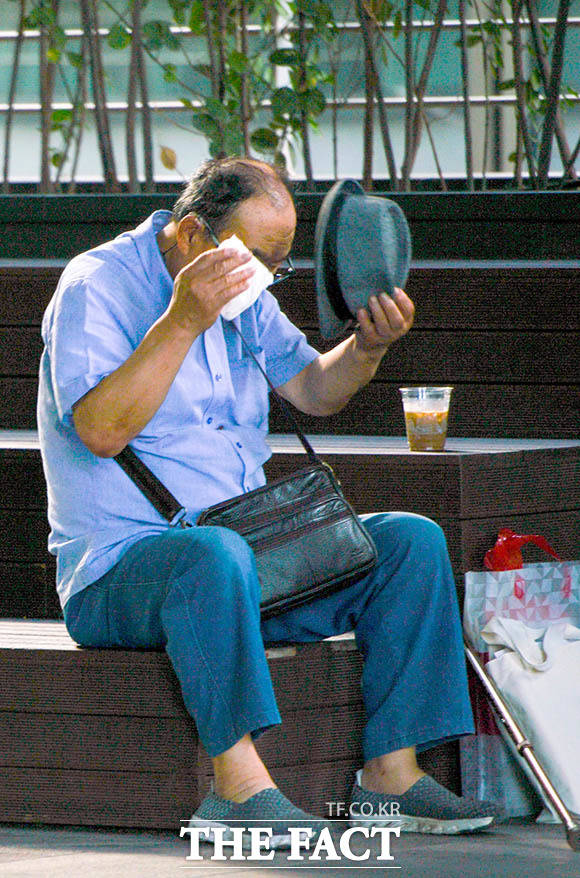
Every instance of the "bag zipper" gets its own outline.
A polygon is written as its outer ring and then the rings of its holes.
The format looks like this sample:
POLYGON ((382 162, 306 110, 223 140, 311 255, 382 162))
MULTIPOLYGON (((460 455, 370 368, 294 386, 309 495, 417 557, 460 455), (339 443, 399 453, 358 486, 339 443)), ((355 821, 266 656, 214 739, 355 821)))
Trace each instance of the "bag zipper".
MULTIPOLYGON (((258 551, 262 545, 267 544, 271 548, 276 548, 286 543, 295 541, 300 536, 304 533, 323 529, 338 522, 342 519, 347 519, 351 516, 343 510, 339 510, 316 524, 308 523, 287 533, 279 535, 275 537, 258 537, 254 540, 247 540, 253 550, 258 551)), ((242 531, 238 531, 239 535, 244 537, 246 535, 242 531)))
MULTIPOLYGON (((281 504, 277 505, 275 509, 265 512, 259 511, 251 515, 245 516, 244 521, 247 525, 244 531, 236 529, 240 534, 258 525, 265 524, 280 517, 280 512, 295 503, 299 498, 294 497, 281 504)), ((318 499, 322 501, 327 498, 336 497, 342 501, 342 498, 331 485, 315 490, 312 494, 304 495, 310 500, 318 499)), ((225 524, 221 526, 229 526, 225 524)))

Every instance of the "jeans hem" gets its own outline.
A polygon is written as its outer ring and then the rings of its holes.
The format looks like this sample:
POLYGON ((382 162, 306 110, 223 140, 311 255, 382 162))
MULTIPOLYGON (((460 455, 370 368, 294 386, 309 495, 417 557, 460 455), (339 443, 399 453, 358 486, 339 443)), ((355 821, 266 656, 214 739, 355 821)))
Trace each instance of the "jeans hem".
POLYGON ((379 743, 364 742, 363 748, 364 762, 398 750, 410 747, 416 747, 417 754, 443 743, 458 739, 472 733, 473 725, 472 720, 467 720, 458 730, 457 726, 447 731, 439 729, 427 729, 420 732, 412 731, 386 742, 384 740, 379 743))
POLYGON ((259 716, 242 728, 233 730, 227 737, 222 737, 218 743, 210 744, 206 744, 202 739, 202 743, 206 752, 210 758, 216 757, 232 747, 242 738, 247 734, 250 734, 254 740, 262 735, 271 728, 282 723, 282 719, 278 713, 277 718, 267 715, 259 716))

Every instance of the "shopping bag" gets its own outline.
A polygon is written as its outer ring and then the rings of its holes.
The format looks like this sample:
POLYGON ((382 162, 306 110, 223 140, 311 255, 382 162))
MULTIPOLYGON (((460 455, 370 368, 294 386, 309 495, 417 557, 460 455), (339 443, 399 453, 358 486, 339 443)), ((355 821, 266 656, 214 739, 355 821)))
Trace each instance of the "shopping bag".
MULTIPOLYGON (((519 620, 534 628, 541 629, 552 623, 567 621, 574 625, 580 625, 580 562, 557 561, 523 564, 521 546, 528 542, 535 542, 557 557, 544 538, 536 535, 519 535, 507 530, 500 531, 496 545, 486 554, 485 563, 488 567, 505 566, 501 569, 466 572, 463 617, 465 638, 483 663, 488 662, 494 649, 483 640, 480 633, 493 616, 519 620)), ((477 734, 460 739, 461 782, 464 794, 495 802, 502 807, 508 816, 527 816, 539 813, 542 803, 527 771, 513 755, 502 735, 481 684, 469 673, 470 693, 477 734)))
POLYGON ((538 759, 553 785, 570 811, 580 814, 580 761, 578 751, 580 740, 580 628, 565 622, 558 622, 539 629, 512 618, 493 616, 481 632, 482 639, 492 647, 493 657, 485 665, 486 671, 499 689, 513 717, 531 744, 538 759))

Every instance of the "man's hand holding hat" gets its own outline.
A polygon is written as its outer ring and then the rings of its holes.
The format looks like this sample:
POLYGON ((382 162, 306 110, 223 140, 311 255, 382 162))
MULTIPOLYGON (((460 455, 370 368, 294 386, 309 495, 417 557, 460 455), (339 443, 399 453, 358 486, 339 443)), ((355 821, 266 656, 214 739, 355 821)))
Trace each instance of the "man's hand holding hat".
POLYGON ((371 296, 367 304, 367 308, 361 308, 357 310, 358 329, 356 335, 356 343, 358 348, 368 352, 376 351, 382 356, 388 346, 408 332, 412 325, 415 311, 414 304, 402 289, 395 287, 391 296, 385 293, 371 296))

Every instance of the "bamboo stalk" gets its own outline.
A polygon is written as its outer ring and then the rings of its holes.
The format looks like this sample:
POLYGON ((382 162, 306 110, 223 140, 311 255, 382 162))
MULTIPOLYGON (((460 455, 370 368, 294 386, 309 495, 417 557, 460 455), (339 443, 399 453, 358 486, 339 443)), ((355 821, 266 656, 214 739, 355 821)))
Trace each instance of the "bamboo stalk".
MULTIPOLYGON (((244 69, 241 75, 241 105, 240 110, 243 140, 244 155, 249 156, 251 152, 249 125, 250 117, 250 106, 248 76, 247 69, 244 69)), ((247 27, 248 23, 247 18, 247 5, 246 0, 240 0, 239 7, 239 22, 240 44, 241 52, 247 61, 249 52, 248 48, 247 27)))
POLYGON ((402 187, 406 192, 410 187, 411 158, 413 139, 413 122, 415 87, 414 74, 413 25, 413 0, 406 0, 404 33, 405 37, 405 57, 404 62, 406 95, 405 112, 405 141, 404 156, 402 166, 402 187))
POLYGON ((84 31, 87 37, 88 51, 92 76, 92 87, 99 148, 106 186, 113 191, 118 191, 118 183, 106 106, 106 99, 104 87, 104 73, 100 48, 97 13, 95 0, 79 0, 84 31))
POLYGON ((74 152, 71 167, 71 179, 69 185, 69 191, 74 191, 76 187, 75 181, 78 164, 80 157, 80 151, 86 118, 86 106, 88 102, 86 70, 87 42, 86 35, 81 36, 81 55, 83 60, 78 70, 79 100, 79 109, 78 124, 75 136, 74 152))
MULTIPOLYGON (((313 172, 309 133, 308 118, 306 110, 301 100, 300 109, 301 131, 303 150, 303 157, 307 187, 311 188, 313 184, 313 172)), ((298 15, 299 69, 299 85, 298 89, 300 93, 304 94, 306 87, 306 71, 305 67, 307 55, 307 44, 305 22, 305 16, 299 4, 298 15)))
MULTIPOLYGON (((526 0, 530 23, 530 30, 534 44, 535 51, 538 59, 538 66, 544 89, 547 94, 550 78, 550 69, 543 45, 537 9, 534 0, 526 0)), ((573 180, 577 177, 566 136, 561 112, 559 106, 556 111, 555 128, 555 133, 561 158, 564 168, 564 176, 570 176, 573 180)))
POLYGON ((3 191, 7 193, 10 189, 9 178, 10 156, 12 125, 14 114, 14 106, 16 94, 16 90, 21 54, 24 38, 24 22, 26 14, 26 0, 19 0, 19 19, 17 29, 17 35, 14 48, 14 53, 9 85, 8 102, 4 134, 3 186, 3 191))
MULTIPOLYGON (((369 13, 369 7, 360 0, 357 0, 357 10, 363 36, 365 59, 372 70, 380 124, 381 135, 390 178, 390 184, 393 190, 399 189, 398 183, 397 172, 391 140, 390 133, 380 80, 377 71, 372 36, 377 23, 369 13)), ((371 113, 373 107, 371 102, 371 113)))
POLYGON ((138 83, 138 58, 140 42, 140 24, 141 0, 133 0, 131 27, 131 47, 128 82, 127 107, 125 122, 126 157, 128 173, 128 189, 131 194, 139 191, 139 184, 135 143, 136 103, 138 83))
POLYGON ((374 70, 371 64, 367 53, 365 52, 364 66, 365 74, 365 98, 363 128, 363 156, 362 185, 364 189, 368 191, 372 188, 373 168, 374 136, 374 101, 375 95, 374 70))
POLYGON ((524 81, 522 59, 522 49, 520 29, 520 16, 522 4, 522 0, 513 0, 513 21, 511 26, 514 75, 518 117, 530 179, 533 188, 538 189, 533 152, 533 148, 526 115, 526 104, 524 90, 524 81))
POLYGON ((215 43, 213 31, 214 29, 212 15, 212 10, 213 4, 208 0, 203 0, 203 8, 206 30, 211 84, 212 96, 217 99, 219 95, 219 78, 215 43))
POLYGON ((562 75, 566 28, 570 5, 570 0, 560 0, 558 7, 556 23, 554 31, 551 66, 551 72, 547 94, 547 106, 544 121, 538 161, 538 188, 545 188, 548 178, 551 153, 559 101, 559 95, 562 75))
POLYGON ((217 0, 218 26, 218 92, 217 97, 223 103, 225 99, 226 61, 226 54, 225 49, 227 29, 227 9, 225 0, 217 0))
POLYGON ((152 128, 146 67, 140 30, 138 61, 138 75, 141 95, 142 111, 142 127, 144 166, 145 187, 147 191, 154 191, 154 168, 152 128))
MULTIPOLYGON (((54 87, 54 63, 49 61, 47 54, 52 44, 51 36, 46 26, 43 22, 40 26, 39 55, 40 101, 41 107, 41 147, 40 188, 42 192, 49 193, 54 189, 51 174, 50 147, 50 140, 52 125, 52 102, 54 87)), ((50 5, 56 19, 58 13, 58 0, 52 0, 50 5)))
POLYGON ((72 106, 70 123, 67 127, 66 131, 64 147, 61 161, 56 170, 55 180, 55 184, 59 185, 60 183, 62 172, 68 159, 69 152, 74 139, 74 134, 80 110, 80 102, 82 98, 82 93, 80 81, 77 72, 77 80, 75 92, 73 93, 70 88, 62 68, 62 64, 59 61, 58 70, 68 98, 72 106))
POLYGON ((426 91, 428 79, 433 65, 437 44, 440 35, 448 0, 438 0, 438 3, 423 65, 417 86, 415 90, 415 97, 416 101, 413 119, 413 131, 411 141, 410 161, 408 171, 409 175, 413 166, 420 144, 424 105, 423 101, 426 91))
POLYGON ((470 191, 474 191, 473 160, 471 118, 471 112, 469 90, 469 69, 467 47, 467 32, 466 21, 465 0, 459 0, 460 38, 461 63, 462 75, 462 84, 464 107, 463 106, 464 126, 465 160, 467 184, 470 191))

